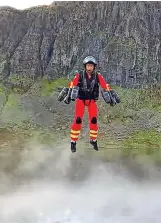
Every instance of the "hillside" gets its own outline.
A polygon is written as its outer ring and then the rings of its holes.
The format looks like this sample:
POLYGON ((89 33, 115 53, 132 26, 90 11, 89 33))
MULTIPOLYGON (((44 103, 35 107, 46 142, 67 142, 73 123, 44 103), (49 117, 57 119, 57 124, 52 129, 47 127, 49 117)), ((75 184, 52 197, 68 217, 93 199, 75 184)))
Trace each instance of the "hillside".
POLYGON ((95 56, 99 62, 99 67, 106 79, 112 84, 124 87, 131 87, 138 88, 153 84, 160 83, 161 61, 160 35, 161 33, 161 6, 160 2, 132 2, 55 2, 49 6, 35 7, 21 11, 8 7, 0 7, 0 72, 1 80, 8 82, 8 77, 15 75, 36 79, 43 76, 49 80, 62 76, 66 76, 74 70, 82 68, 82 61, 85 56, 91 54, 95 56))

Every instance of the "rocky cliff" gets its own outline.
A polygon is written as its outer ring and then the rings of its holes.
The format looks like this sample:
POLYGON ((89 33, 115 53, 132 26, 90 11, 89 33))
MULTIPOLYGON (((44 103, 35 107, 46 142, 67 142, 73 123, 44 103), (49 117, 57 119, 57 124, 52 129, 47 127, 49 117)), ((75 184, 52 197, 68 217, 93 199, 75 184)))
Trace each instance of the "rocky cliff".
POLYGON ((82 61, 85 56, 92 55, 98 59, 99 63, 99 68, 110 83, 126 87, 144 87, 148 84, 156 83, 160 83, 161 79, 160 70, 161 72, 161 48, 160 44, 161 36, 161 2, 55 2, 49 6, 36 7, 20 11, 12 8, 6 7, 0 8, 0 73, 1 79, 5 80, 14 75, 28 76, 34 79, 38 77, 44 77, 50 79, 54 79, 59 76, 67 76, 73 69, 82 69, 82 61))

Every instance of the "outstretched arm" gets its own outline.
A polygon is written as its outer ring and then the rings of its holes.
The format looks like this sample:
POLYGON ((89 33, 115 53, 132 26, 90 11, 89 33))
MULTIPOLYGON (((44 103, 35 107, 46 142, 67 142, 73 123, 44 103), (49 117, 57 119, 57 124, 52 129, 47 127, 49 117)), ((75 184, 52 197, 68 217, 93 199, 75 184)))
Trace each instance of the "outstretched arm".
POLYGON ((68 83, 68 88, 73 88, 73 87, 78 85, 79 77, 79 73, 76 73, 74 78, 68 83))
POLYGON ((99 83, 103 89, 106 89, 107 91, 111 90, 111 88, 109 84, 107 83, 106 82, 102 75, 99 73, 98 74, 98 79, 99 83))

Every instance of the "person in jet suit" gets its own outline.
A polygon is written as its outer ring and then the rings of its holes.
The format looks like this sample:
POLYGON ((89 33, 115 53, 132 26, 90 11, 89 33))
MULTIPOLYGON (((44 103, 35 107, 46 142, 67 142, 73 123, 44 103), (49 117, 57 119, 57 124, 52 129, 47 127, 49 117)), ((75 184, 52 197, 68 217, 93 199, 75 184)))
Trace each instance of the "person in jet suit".
POLYGON ((76 153, 76 143, 79 137, 81 131, 82 125, 83 116, 84 116, 85 107, 87 107, 89 119, 89 131, 90 143, 97 152, 98 150, 97 140, 98 130, 98 109, 96 101, 98 100, 99 96, 99 84, 102 89, 101 93, 106 103, 110 103, 111 106, 117 103, 121 103, 119 97, 106 81, 104 79, 101 73, 95 71, 97 64, 96 60, 93 56, 89 56, 84 59, 83 63, 84 67, 84 70, 76 73, 74 77, 70 82, 67 89, 66 96, 64 99, 64 103, 68 104, 72 101, 75 101, 75 111, 74 120, 71 126, 70 138, 71 140, 71 151, 76 153))

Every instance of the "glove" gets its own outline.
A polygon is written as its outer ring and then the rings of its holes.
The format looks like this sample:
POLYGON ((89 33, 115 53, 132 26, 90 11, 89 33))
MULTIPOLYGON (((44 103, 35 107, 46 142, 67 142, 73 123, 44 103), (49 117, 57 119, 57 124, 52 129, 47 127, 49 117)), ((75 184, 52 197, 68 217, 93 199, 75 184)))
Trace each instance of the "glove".
POLYGON ((68 93, 64 99, 64 103, 69 104, 70 104, 71 100, 71 95, 72 89, 71 87, 68 91, 68 93))

